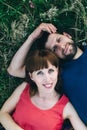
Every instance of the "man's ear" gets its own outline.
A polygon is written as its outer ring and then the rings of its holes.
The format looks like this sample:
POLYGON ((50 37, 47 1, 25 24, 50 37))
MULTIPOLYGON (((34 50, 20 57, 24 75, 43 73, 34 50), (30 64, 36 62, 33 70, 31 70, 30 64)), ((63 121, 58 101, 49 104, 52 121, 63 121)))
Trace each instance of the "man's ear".
POLYGON ((65 32, 63 32, 63 35, 71 39, 72 39, 72 36, 65 32))

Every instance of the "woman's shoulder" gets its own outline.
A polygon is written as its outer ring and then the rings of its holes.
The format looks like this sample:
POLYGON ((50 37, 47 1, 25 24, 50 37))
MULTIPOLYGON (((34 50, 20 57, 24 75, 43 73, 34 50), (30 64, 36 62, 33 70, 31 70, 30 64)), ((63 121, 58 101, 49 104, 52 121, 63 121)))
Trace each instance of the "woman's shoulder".
POLYGON ((60 99, 63 100, 61 101, 65 103, 69 102, 69 101, 68 97, 64 94, 63 94, 60 99))
POLYGON ((76 112, 72 104, 70 103, 72 102, 68 102, 65 107, 63 113, 63 115, 65 119, 68 118, 76 113, 76 112))

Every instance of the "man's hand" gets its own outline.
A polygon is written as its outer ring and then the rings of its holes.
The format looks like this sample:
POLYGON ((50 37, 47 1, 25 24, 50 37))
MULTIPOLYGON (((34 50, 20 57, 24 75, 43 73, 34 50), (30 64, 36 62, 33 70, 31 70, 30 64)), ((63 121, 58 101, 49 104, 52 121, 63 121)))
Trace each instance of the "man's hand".
POLYGON ((33 40, 37 39, 41 37, 44 31, 48 32, 49 33, 54 33, 58 30, 57 29, 53 24, 49 23, 41 23, 31 34, 33 40))

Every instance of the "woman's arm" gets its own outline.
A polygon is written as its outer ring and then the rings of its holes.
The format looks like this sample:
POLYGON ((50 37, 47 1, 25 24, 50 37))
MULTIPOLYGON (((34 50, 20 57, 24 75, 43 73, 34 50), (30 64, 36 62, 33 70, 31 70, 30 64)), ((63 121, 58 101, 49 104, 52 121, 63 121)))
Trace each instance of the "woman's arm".
POLYGON ((7 100, 2 107, 0 111, 0 122, 6 130, 22 130, 24 129, 20 128, 21 127, 17 125, 12 118, 10 114, 15 108, 17 103, 18 103, 18 102, 20 98, 20 96, 26 86, 26 84, 24 81, 22 84, 18 86, 12 94, 7 100))
POLYGON ((20 98, 20 96, 26 86, 26 82, 24 82, 18 86, 7 100, 6 100, 1 109, 2 112, 6 112, 10 113, 15 109, 16 105, 18 102, 20 98))
POLYGON ((0 111, 0 122, 5 129, 8 130, 23 130, 21 127, 16 124, 10 115, 11 114, 9 114, 5 112, 0 111))
POLYGON ((50 33, 55 33, 57 29, 56 28, 54 25, 47 23, 41 23, 29 36, 27 39, 19 49, 14 56, 7 70, 10 75, 11 73, 11 75, 24 78, 25 76, 25 67, 24 62, 28 52, 29 51, 31 46, 36 39, 37 39, 42 35, 43 31, 46 31, 50 33))
POLYGON ((70 104, 72 103, 67 103, 67 104, 64 109, 63 114, 64 119, 69 119, 74 129, 75 130, 87 130, 87 127, 86 126, 82 121, 78 115, 76 111, 72 105, 70 104))

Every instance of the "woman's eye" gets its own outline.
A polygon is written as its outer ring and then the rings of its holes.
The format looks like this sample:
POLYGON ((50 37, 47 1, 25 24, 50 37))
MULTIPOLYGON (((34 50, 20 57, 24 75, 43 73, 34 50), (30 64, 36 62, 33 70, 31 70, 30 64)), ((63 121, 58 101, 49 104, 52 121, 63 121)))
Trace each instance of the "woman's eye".
POLYGON ((41 71, 37 72, 37 75, 43 75, 43 73, 44 72, 41 71))
POLYGON ((55 71, 53 69, 49 69, 49 73, 51 73, 55 71))

